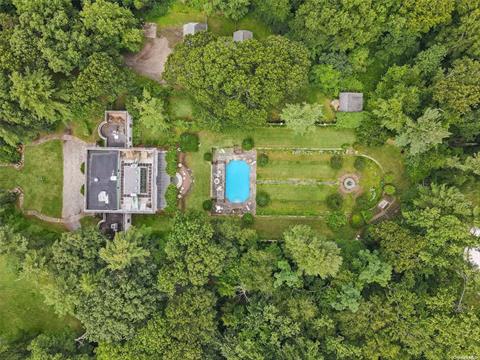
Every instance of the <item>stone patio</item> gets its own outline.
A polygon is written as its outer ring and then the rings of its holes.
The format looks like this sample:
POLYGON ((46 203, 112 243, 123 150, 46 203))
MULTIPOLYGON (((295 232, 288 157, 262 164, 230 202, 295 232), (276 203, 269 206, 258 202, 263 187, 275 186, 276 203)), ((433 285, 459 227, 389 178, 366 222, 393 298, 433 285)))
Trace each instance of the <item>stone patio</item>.
POLYGON ((242 215, 246 213, 256 214, 256 163, 257 155, 256 150, 244 151, 240 148, 236 148, 217 149, 214 151, 212 164, 211 187, 211 197, 213 200, 212 214, 219 215, 242 215), (225 195, 226 183, 226 168, 228 163, 234 160, 244 160, 250 167, 250 195, 246 202, 240 203, 233 203, 229 202, 225 195))

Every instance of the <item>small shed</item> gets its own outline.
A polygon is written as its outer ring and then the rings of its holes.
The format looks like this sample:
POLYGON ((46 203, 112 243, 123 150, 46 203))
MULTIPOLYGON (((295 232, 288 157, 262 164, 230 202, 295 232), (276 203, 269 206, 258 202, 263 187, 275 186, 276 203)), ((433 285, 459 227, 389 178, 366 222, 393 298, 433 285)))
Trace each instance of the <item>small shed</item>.
POLYGON ((253 38, 253 34, 251 31, 245 30, 239 30, 233 33, 233 38, 234 42, 242 42, 253 38))
POLYGON ((339 99, 339 111, 344 112, 361 112, 363 109, 363 93, 345 92, 341 92, 339 99))
POLYGON ((184 38, 186 35, 193 35, 199 32, 207 30, 208 26, 206 23, 196 23, 192 22, 183 25, 183 34, 184 38))

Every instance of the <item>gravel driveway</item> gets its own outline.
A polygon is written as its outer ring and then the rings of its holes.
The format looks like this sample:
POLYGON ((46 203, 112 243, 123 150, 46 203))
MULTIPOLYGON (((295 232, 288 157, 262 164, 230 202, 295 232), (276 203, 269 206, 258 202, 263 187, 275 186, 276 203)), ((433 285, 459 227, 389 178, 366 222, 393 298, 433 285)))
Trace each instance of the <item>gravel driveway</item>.
POLYGON ((64 140, 63 147, 63 160, 64 166, 63 179, 63 205, 62 216, 67 222, 69 218, 82 213, 84 209, 84 197, 80 191, 85 179, 84 175, 80 169, 82 164, 86 158, 86 147, 90 145, 76 138, 69 140, 64 140))

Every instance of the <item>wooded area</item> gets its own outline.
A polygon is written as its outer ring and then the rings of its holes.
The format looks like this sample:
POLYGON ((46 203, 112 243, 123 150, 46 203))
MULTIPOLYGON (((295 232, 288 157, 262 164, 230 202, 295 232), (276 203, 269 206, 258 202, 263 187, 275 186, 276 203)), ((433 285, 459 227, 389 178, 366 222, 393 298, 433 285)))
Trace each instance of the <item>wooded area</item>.
POLYGON ((480 248, 480 217, 480 0, 78 0, 0 0, 0 164, 0 192, 0 358, 9 360, 266 359, 474 359, 480 357, 480 268, 468 256, 468 250, 480 248), (135 145, 167 148, 168 173, 175 176, 180 161, 192 170, 194 182, 189 194, 178 203, 176 188, 169 192, 169 208, 160 214, 134 217, 133 227, 112 237, 98 231, 96 218, 84 218, 80 229, 73 231, 26 216, 12 187, 22 187, 27 207, 60 217, 61 157, 58 141, 34 147, 30 143, 44 134, 69 133, 91 143, 98 141, 97 128, 106 109, 127 109, 134 119, 133 137, 135 145), (256 216, 211 216, 211 163, 214 150, 233 146, 257 152, 256 216), (159 33, 174 37, 180 23, 191 21, 215 22, 208 30, 175 41, 160 82, 145 78, 125 65, 124 54, 140 52, 145 43, 142 27, 146 20, 159 25, 159 33), (330 105, 343 92, 363 93, 363 112, 337 112, 330 105), (224 33, 250 23, 255 38, 237 43, 224 33), (339 178, 353 174, 361 189, 347 194, 338 189, 339 178), (375 220, 380 200, 394 201, 396 211, 375 220), (25 150, 23 168, 11 167, 21 160, 25 150))

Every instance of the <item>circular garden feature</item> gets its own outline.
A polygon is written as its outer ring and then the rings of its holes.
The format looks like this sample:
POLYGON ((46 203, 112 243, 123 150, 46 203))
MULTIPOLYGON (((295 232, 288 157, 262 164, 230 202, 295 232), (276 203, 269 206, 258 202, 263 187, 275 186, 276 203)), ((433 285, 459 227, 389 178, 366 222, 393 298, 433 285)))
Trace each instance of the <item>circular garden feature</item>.
POLYGON ((340 191, 343 193, 350 193, 357 192, 360 190, 359 181, 359 176, 356 174, 345 174, 339 179, 340 185, 340 191))

